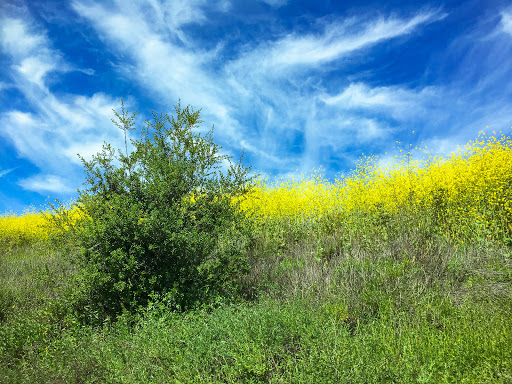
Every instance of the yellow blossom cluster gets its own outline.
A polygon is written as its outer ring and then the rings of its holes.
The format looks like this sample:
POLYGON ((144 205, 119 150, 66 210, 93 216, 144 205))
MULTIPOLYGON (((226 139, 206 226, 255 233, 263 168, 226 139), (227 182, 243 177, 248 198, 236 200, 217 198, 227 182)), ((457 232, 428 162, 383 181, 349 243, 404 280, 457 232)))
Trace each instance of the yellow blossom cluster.
POLYGON ((49 240, 50 236, 56 234, 62 230, 66 230, 75 225, 78 220, 83 217, 83 212, 76 206, 71 209, 62 209, 59 215, 53 215, 48 212, 38 212, 34 209, 21 215, 17 215, 13 213, 8 213, 0 216, 0 243, 11 246, 16 246, 32 242, 49 240))
POLYGON ((9 245, 19 245, 29 242, 41 240, 46 240, 48 237, 48 231, 47 227, 48 223, 44 214, 33 211, 30 211, 20 216, 10 213, 0 216, 0 241, 9 245))
POLYGON ((242 209, 249 210, 263 218, 293 217, 303 220, 318 218, 329 212, 350 220, 350 215, 357 211, 366 215, 398 212, 405 207, 410 211, 417 212, 428 210, 439 220, 438 224, 450 232, 457 233, 461 227, 486 229, 490 237, 496 235, 512 237, 512 142, 509 136, 485 138, 483 132, 476 141, 472 141, 446 158, 425 154, 421 160, 414 160, 410 152, 388 167, 381 165, 376 157, 363 158, 353 174, 332 183, 317 176, 296 181, 292 179, 269 183, 260 179, 250 195, 241 202, 242 209))
POLYGON ((273 183, 269 183, 267 179, 257 179, 254 186, 249 194, 240 200, 240 207, 244 210, 253 212, 263 219, 284 217, 297 218, 308 220, 320 218, 326 213, 332 211, 342 203, 336 186, 323 179, 319 174, 309 177, 302 176, 298 181, 294 178, 282 179, 273 183))

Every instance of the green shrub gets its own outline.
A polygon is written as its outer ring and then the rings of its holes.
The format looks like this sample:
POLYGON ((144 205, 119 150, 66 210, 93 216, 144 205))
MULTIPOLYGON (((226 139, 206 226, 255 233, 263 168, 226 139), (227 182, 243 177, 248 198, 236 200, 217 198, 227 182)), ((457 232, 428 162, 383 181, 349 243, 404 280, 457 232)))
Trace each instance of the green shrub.
MULTIPOLYGON (((211 130, 205 135, 193 131, 200 122, 199 113, 189 106, 183 109, 178 104, 175 108, 176 116, 153 113, 153 122, 146 121, 139 140, 132 140, 133 151, 116 151, 108 144, 89 161, 81 157, 85 168, 88 189, 81 191, 77 203, 85 212, 87 217, 77 227, 77 238, 82 249, 79 258, 79 264, 83 270, 81 295, 77 295, 80 306, 90 308, 101 318, 106 316, 113 317, 126 310, 131 311, 147 304, 149 297, 155 294, 165 296, 174 303, 175 308, 185 309, 209 302, 220 296, 230 296, 237 293, 239 277, 246 272, 248 266, 245 251, 250 236, 245 217, 231 198, 245 194, 252 179, 248 175, 250 168, 245 168, 240 162, 233 164, 230 157, 220 154, 221 147, 214 144, 211 130), (220 167, 228 161, 230 167, 226 172, 220 167)), ((113 122, 125 132, 133 129, 135 114, 129 115, 123 107, 122 114, 115 113, 119 121, 113 122)))

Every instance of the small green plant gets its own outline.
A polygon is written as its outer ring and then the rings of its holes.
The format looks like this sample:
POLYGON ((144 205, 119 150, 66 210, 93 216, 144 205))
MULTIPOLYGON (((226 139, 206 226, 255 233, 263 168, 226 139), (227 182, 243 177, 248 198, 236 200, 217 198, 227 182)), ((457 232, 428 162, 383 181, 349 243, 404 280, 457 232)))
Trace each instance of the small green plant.
MULTIPOLYGON (((76 234, 82 250, 78 263, 82 268, 82 295, 77 295, 80 306, 88 306, 99 318, 114 317, 127 310, 131 311, 147 304, 151 295, 156 294, 171 298, 176 308, 184 309, 209 302, 219 296, 236 294, 239 277, 245 273, 248 266, 245 253, 249 232, 244 215, 233 201, 233 197, 239 197, 245 194, 252 179, 248 176, 250 169, 242 166, 242 156, 239 163, 232 163, 230 157, 220 154, 221 148, 213 142, 213 129, 204 135, 195 131, 200 121, 200 111, 195 111, 189 106, 183 109, 177 104, 174 116, 153 113, 153 122, 146 121, 140 140, 132 140, 133 152, 115 150, 106 142, 103 150, 88 161, 81 157, 85 170, 88 189, 80 191, 77 205, 86 212, 76 234), (230 163, 228 171, 222 171, 222 164, 230 163)), ((123 105, 122 114, 116 113, 116 125, 125 132, 132 129, 135 115, 126 112, 123 105)))

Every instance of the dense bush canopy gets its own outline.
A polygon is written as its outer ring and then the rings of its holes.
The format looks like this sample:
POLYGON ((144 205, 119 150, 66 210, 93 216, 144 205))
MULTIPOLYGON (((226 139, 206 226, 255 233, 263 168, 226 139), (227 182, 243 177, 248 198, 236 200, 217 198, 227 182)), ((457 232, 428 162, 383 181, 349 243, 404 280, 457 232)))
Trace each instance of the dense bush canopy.
MULTIPOLYGON (((211 300, 217 295, 228 295, 236 290, 237 277, 248 268, 243 252, 245 245, 244 216, 232 202, 230 197, 243 195, 250 181, 249 170, 240 163, 233 164, 230 157, 220 154, 221 148, 212 141, 212 130, 204 135, 195 131, 200 121, 200 111, 195 111, 189 106, 183 109, 177 104, 174 116, 153 113, 153 121, 145 124, 140 139, 132 141, 134 150, 129 154, 128 146, 116 152, 109 144, 105 144, 102 152, 87 160, 82 158, 87 176, 87 189, 80 191, 78 202, 88 217, 79 227, 78 238, 82 248, 81 265, 88 270, 84 296, 87 304, 96 307, 100 314, 117 315, 124 309, 132 309, 145 304, 152 294, 167 295, 176 307, 188 307, 211 300), (231 167, 224 171, 221 166, 227 161, 231 167)), ((126 132, 133 129, 135 114, 130 115, 123 107, 121 114, 116 113, 116 125, 126 132)))

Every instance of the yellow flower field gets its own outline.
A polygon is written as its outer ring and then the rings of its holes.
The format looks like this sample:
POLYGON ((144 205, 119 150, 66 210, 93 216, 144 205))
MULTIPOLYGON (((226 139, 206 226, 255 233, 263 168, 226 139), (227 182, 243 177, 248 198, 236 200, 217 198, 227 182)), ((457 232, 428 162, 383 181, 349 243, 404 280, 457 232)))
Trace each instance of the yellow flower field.
POLYGON ((241 202, 241 207, 264 218, 289 217, 301 220, 320 218, 326 213, 336 214, 347 219, 355 212, 361 212, 367 215, 397 212, 406 207, 413 212, 428 209, 435 211, 440 215, 447 230, 455 231, 461 226, 479 226, 502 236, 512 237, 512 142, 509 136, 493 137, 486 139, 482 133, 477 141, 468 143, 466 147, 446 158, 426 155, 423 160, 411 160, 410 154, 404 155, 402 159, 392 166, 386 167, 379 166, 376 157, 365 158, 351 176, 330 183, 318 176, 296 180, 290 179, 270 184, 258 179, 252 194, 241 202))
MULTIPOLYGON (((411 153, 398 160, 396 164, 387 167, 379 166, 377 157, 364 158, 352 175, 331 183, 317 174, 297 180, 291 178, 273 182, 259 178, 250 193, 239 201, 241 209, 252 213, 261 220, 289 218, 302 222, 313 222, 329 214, 349 222, 352 214, 358 212, 367 216, 397 213, 405 208, 411 213, 429 210, 435 214, 441 226, 451 235, 476 227, 488 232, 490 237, 512 237, 512 141, 510 136, 490 137, 481 134, 477 140, 469 143, 462 149, 445 158, 427 155, 421 160, 411 160, 411 153)), ((9 215, 0 216, 0 240, 7 240, 15 244, 48 238, 50 229, 44 214, 31 212, 21 216, 9 215)), ((81 213, 76 209, 67 215, 78 219, 81 213)))
POLYGON ((20 245, 24 243, 47 239, 48 237, 47 221, 43 214, 33 211, 20 216, 13 214, 7 214, 0 217, 0 240, 4 241, 10 244, 20 245))
MULTIPOLYGON (((30 242, 45 241, 49 239, 52 234, 55 234, 61 230, 49 220, 50 216, 50 212, 38 212, 34 209, 22 215, 17 215, 9 213, 0 216, 0 243, 11 246, 16 246, 25 244, 30 242)), ((69 218, 69 222, 73 223, 82 216, 81 211, 76 207, 70 210, 66 210, 65 213, 69 218)), ((66 229, 66 224, 63 228, 66 229)))
POLYGON ((274 183, 269 183, 263 179, 256 180, 254 188, 249 194, 241 200, 240 205, 243 210, 250 211, 263 218, 275 218, 286 217, 295 218, 303 220, 309 220, 321 217, 325 213, 333 211, 339 208, 342 201, 342 197, 339 192, 339 188, 325 180, 320 176, 316 175, 309 177, 302 177, 299 181, 293 178, 281 180, 274 183))

